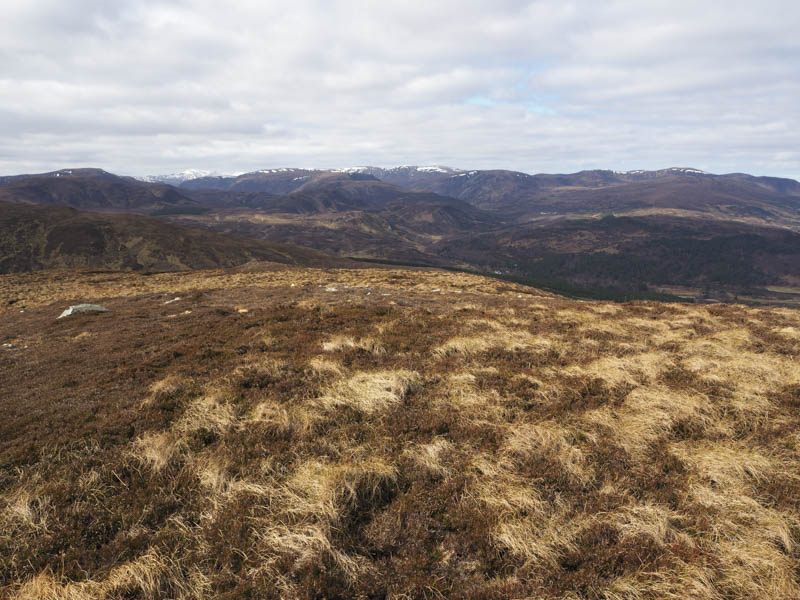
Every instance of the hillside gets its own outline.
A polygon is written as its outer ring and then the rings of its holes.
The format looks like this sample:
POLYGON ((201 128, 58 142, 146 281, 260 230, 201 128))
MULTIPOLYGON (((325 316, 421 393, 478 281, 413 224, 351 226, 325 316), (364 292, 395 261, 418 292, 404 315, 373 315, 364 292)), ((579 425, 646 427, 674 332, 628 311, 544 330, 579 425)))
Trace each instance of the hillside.
POLYGON ((168 223, 155 218, 131 214, 80 212, 64 206, 38 206, 0 201, 0 273, 67 267, 85 267, 124 270, 170 271, 235 266, 253 260, 270 261, 289 264, 334 266, 348 262, 306 248, 251 239, 226 236, 203 229, 191 228, 168 223))
POLYGON ((97 169, 65 169, 49 173, 6 177, 0 178, 0 201, 69 206, 81 210, 138 212, 146 214, 152 212, 198 212, 203 210, 200 205, 169 185, 157 183, 147 183, 128 177, 122 177, 97 169))
POLYGON ((156 274, 63 272, 0 275, 0 412, 0 595, 11 599, 138 598, 350 598, 735 599, 800 598, 800 370, 800 315, 797 311, 739 306, 578 302, 491 279, 432 271, 273 268, 156 274), (96 301, 111 310, 55 320, 66 305, 96 301))
POLYGON ((800 233, 791 230, 709 218, 682 218, 678 216, 656 215, 578 219, 553 218, 519 227, 509 227, 467 238, 452 237, 434 243, 429 251, 443 259, 498 270, 553 287, 577 286, 588 292, 602 288, 613 288, 624 294, 650 289, 668 291, 669 287, 680 286, 684 295, 698 298, 704 295, 720 299, 748 298, 752 300, 777 301, 780 295, 772 293, 768 288, 782 285, 787 292, 782 299, 800 306, 800 233))

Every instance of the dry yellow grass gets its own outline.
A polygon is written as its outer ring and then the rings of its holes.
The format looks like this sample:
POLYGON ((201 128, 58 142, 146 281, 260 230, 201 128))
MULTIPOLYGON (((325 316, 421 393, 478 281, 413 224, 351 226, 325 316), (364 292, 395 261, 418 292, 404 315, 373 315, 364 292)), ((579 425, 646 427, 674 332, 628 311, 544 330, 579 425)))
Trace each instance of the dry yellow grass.
POLYGON ((631 455, 640 456, 657 440, 666 437, 676 424, 682 423, 698 432, 712 432, 719 427, 718 414, 707 397, 697 394, 687 394, 674 391, 664 387, 641 387, 628 394, 622 407, 615 409, 604 407, 589 411, 583 417, 586 422, 598 427, 597 435, 608 436, 619 446, 631 455))
POLYGON ((406 370, 391 370, 356 373, 350 377, 336 382, 324 395, 317 400, 319 406, 329 410, 339 406, 345 406, 366 414, 376 413, 402 401, 406 396, 419 382, 420 378, 417 373, 406 370))
POLYGON ((619 386, 625 384, 632 386, 645 384, 656 381, 660 374, 670 368, 673 358, 664 352, 656 352, 650 351, 618 357, 604 357, 584 366, 576 366, 565 369, 565 373, 602 379, 612 386, 619 386))
MULTIPOLYGON (((332 464, 319 461, 310 461, 303 464, 287 482, 273 489, 276 510, 264 523, 258 535, 258 551, 261 562, 259 569, 269 575, 273 575, 275 563, 288 557, 294 570, 325 564, 340 571, 349 580, 353 580, 367 568, 367 563, 362 557, 350 555, 338 549, 331 539, 337 526, 362 504, 371 501, 388 487, 393 486, 397 476, 396 468, 375 457, 369 458, 362 456, 357 463, 332 464)), ((287 582, 287 591, 291 590, 292 585, 287 582)))
POLYGON ((176 375, 167 375, 169 376, 155 382, 150 388, 151 394, 145 399, 145 403, 151 403, 156 401, 174 397, 186 391, 189 386, 189 382, 183 377, 176 375))
POLYGON ((0 521, 0 528, 7 528, 16 522, 26 528, 36 531, 46 531, 49 514, 50 499, 35 488, 23 486, 11 492, 5 499, 5 504, 0 521))
POLYGON ((236 419, 233 407, 224 398, 220 392, 205 395, 189 404, 181 418, 173 427, 173 431, 184 437, 200 430, 207 430, 221 435, 229 428, 234 425, 236 419))
POLYGON ((210 586, 208 580, 200 571, 193 569, 187 575, 178 563, 152 549, 137 559, 114 568, 105 579, 98 581, 91 580, 84 582, 62 582, 49 573, 43 573, 26 582, 17 589, 12 597, 16 600, 104 600, 112 598, 137 597, 154 600, 168 595, 177 600, 198 600, 208 597, 210 586))
POLYGON ((438 357, 445 357, 452 354, 459 354, 468 356, 477 354, 493 349, 502 349, 510 351, 516 351, 525 350, 535 352, 544 352, 552 348, 552 342, 544 337, 531 334, 524 330, 507 327, 497 322, 490 322, 489 332, 466 336, 457 336, 450 339, 433 349, 433 354, 438 357))
POLYGON ((135 459, 148 466, 155 471, 160 471, 166 467, 182 450, 184 443, 180 438, 171 432, 167 431, 163 432, 149 432, 135 440, 131 445, 129 452, 135 459))
POLYGON ((438 438, 429 443, 416 445, 408 448, 404 451, 404 455, 411 459, 418 467, 435 477, 445 478, 452 474, 452 469, 448 464, 447 455, 453 451, 453 445, 447 440, 442 438, 438 438))
POLYGON ((534 457, 538 459, 552 460, 562 468, 568 476, 582 482, 587 481, 592 475, 591 469, 587 464, 584 454, 578 446, 577 439, 575 432, 552 421, 531 425, 523 425, 513 428, 503 447, 502 452, 509 462, 518 466, 534 457))
POLYGON ((316 372, 322 374, 330 374, 339 376, 343 374, 343 369, 341 363, 320 357, 315 357, 308 362, 308 366, 316 372))

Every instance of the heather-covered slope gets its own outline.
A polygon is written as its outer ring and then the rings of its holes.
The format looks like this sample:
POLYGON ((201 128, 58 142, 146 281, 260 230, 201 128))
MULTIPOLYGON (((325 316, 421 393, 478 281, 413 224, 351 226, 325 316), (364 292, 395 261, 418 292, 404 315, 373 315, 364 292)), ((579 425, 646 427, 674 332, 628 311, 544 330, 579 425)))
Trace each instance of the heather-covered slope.
POLYGON ((331 266, 348 262, 306 248, 218 234, 210 231, 171 224, 155 218, 131 214, 80 212, 64 206, 45 206, 0 202, 0 273, 56 268, 73 267, 167 271, 234 266, 253 260, 271 261, 290 264, 331 266))
POLYGON ((60 272, 0 276, 0 377, 4 382, 0 428, 0 594, 10 598, 638 598, 770 599, 800 597, 800 438, 800 317, 796 311, 721 305, 613 304, 572 301, 484 278, 436 272, 392 270, 290 270, 193 272, 152 275, 60 272), (54 320, 66 304, 99 301, 111 312, 54 320))

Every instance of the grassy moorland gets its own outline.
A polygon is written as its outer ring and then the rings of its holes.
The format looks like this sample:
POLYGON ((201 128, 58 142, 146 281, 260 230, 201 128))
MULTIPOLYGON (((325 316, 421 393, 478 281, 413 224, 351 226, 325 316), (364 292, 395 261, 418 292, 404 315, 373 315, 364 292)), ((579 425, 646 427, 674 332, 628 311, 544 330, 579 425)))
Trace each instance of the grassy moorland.
POLYGON ((277 267, 146 275, 104 272, 46 272, 0 276, 0 447, 0 595, 13 599, 142 598, 336 598, 787 599, 800 597, 800 312, 733 305, 580 302, 492 279, 462 274, 394 269, 320 270, 277 267), (111 312, 54 319, 64 307, 79 301, 100 302, 111 312))

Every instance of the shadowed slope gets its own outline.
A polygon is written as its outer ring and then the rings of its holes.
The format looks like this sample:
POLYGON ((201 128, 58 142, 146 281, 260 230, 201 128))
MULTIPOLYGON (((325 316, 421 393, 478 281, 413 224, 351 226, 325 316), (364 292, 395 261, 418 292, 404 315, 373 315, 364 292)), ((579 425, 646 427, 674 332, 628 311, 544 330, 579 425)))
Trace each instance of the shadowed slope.
POLYGON ((204 229, 196 229, 170 224, 154 218, 129 214, 112 214, 79 212, 70 208, 55 206, 35 206, 24 204, 0 202, 0 272, 13 272, 60 267, 83 267, 165 271, 232 266, 255 260, 307 265, 334 265, 348 262, 306 248, 218 234, 204 229))
POLYGON ((67 169, 50 173, 0 178, 0 200, 36 204, 49 204, 69 206, 81 210, 120 211, 146 213, 157 211, 198 211, 203 209, 198 203, 182 194, 174 187, 163 184, 146 183, 129 177, 120 177, 98 169, 67 169))

